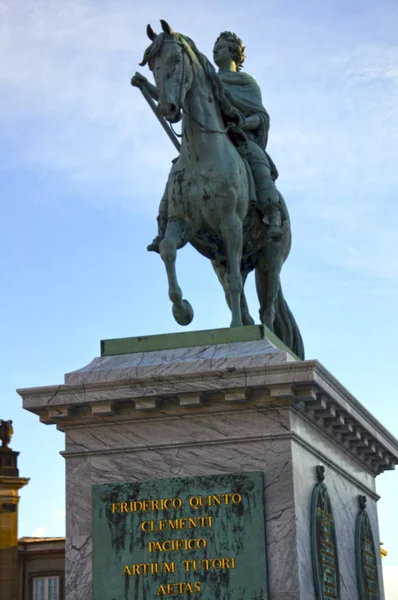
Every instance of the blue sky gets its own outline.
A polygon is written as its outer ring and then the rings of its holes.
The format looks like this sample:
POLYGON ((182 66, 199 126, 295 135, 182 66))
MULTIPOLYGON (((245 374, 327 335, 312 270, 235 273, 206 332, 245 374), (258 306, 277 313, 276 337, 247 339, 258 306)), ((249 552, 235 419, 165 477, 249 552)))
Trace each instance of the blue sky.
MULTIPOLYGON (((0 261, 3 291, 0 298, 1 338, 0 418, 12 418, 16 429, 12 446, 20 452, 20 474, 32 478, 21 494, 20 535, 62 535, 64 518, 64 463, 58 453, 63 447, 63 434, 40 424, 37 418, 22 410, 15 388, 61 383, 64 373, 85 365, 99 352, 99 339, 177 331, 177 326, 171 315, 163 266, 159 257, 144 250, 154 235, 157 206, 175 151, 141 97, 128 83, 148 42, 144 31, 148 21, 159 30, 159 18, 166 18, 175 30, 188 34, 210 58, 213 42, 222 30, 236 31, 246 44, 245 70, 258 80, 271 121, 268 149, 280 172, 279 186, 288 204, 292 219, 293 249, 283 271, 284 293, 301 327, 308 358, 318 358, 393 434, 398 435, 395 370, 398 286, 398 212, 395 204, 398 194, 398 44, 396 34, 398 2, 355 0, 252 0, 250 4, 237 1, 168 2, 155 1, 99 0, 42 1, 3 0, 0 4, 0 261)), ((208 263, 188 247, 177 257, 180 282, 196 313, 191 329, 222 327, 230 323, 222 292, 208 263)), ((398 532, 395 503, 397 480, 395 472, 378 477, 381 537, 390 553, 384 562, 387 579, 398 575, 398 532)), ((253 317, 258 309, 253 281, 248 282, 248 296, 253 317)))

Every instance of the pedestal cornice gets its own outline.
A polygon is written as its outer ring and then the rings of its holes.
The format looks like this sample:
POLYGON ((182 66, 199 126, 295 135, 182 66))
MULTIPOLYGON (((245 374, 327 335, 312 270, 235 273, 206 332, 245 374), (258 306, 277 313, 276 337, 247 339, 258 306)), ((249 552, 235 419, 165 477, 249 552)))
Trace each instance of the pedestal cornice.
POLYGON ((80 426, 86 427, 99 421, 113 423, 120 420, 165 419, 178 416, 225 411, 249 410, 288 405, 300 413, 374 473, 378 474, 398 464, 398 442, 317 360, 287 362, 284 353, 278 353, 279 364, 256 364, 260 360, 258 356, 245 355, 234 361, 229 358, 215 364, 203 363, 159 362, 140 371, 138 365, 133 367, 137 355, 123 355, 123 375, 119 365, 115 373, 109 366, 108 358, 95 359, 95 369, 78 371, 66 376, 66 381, 74 381, 78 383, 17 390, 23 399, 24 408, 38 415, 43 424, 55 424, 61 431, 80 426), (98 361, 103 361, 103 369, 98 369, 98 361), (92 381, 93 370, 96 377, 92 381))

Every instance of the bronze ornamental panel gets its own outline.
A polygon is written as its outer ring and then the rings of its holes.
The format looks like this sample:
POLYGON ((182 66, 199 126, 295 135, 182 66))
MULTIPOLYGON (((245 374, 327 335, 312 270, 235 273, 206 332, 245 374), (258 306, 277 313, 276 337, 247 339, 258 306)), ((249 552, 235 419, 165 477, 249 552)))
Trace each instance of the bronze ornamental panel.
POLYGON ((264 512, 263 472, 247 472, 243 473, 155 480, 130 483, 112 483, 93 486, 93 600, 154 600, 180 596, 200 600, 268 600, 267 587, 264 512))
POLYGON ((361 495, 358 498, 360 509, 356 521, 355 544, 358 587, 359 600, 379 600, 380 596, 377 563, 377 557, 373 534, 368 514, 366 508, 366 497, 361 495))
POLYGON ((317 466, 316 470, 317 474, 318 482, 314 487, 312 494, 311 505, 311 533, 312 561, 315 592, 317 600, 340 600, 340 579, 336 538, 334 518, 331 503, 326 485, 324 483, 324 472, 325 470, 323 466, 317 466))

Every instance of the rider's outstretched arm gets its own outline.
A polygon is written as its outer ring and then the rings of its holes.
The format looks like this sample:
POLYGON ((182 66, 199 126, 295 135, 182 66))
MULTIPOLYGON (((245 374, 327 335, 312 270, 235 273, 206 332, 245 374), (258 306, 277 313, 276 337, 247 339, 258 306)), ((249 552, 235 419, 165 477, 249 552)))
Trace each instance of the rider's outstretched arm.
POLYGON ((147 81, 145 84, 145 86, 148 91, 153 99, 157 101, 159 100, 159 96, 157 88, 147 80, 147 81))

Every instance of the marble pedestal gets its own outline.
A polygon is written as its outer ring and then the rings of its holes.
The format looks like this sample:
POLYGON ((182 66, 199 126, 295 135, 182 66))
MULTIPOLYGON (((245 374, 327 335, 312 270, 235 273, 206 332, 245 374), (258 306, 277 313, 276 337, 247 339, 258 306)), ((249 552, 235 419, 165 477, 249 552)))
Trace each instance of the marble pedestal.
MULTIPOLYGON (((264 338, 264 328, 242 328, 236 343, 231 333, 213 336, 210 344, 204 332, 181 334, 177 345, 174 337, 161 336, 157 351, 155 338, 103 345, 103 355, 81 370, 67 374, 63 385, 20 390, 24 408, 38 415, 44 424, 54 424, 65 433, 67 492, 66 600, 91 600, 91 485, 101 483, 260 470, 264 472, 265 511, 269 596, 270 600, 315 599, 311 560, 310 527, 310 503, 317 464, 326 467, 328 489, 334 510, 341 579, 341 599, 359 600, 356 580, 354 538, 358 494, 365 494, 376 546, 379 542, 375 477, 398 463, 398 442, 318 361, 298 361, 286 348, 264 338)), ((380 597, 384 599, 381 568, 379 563, 380 597)))

